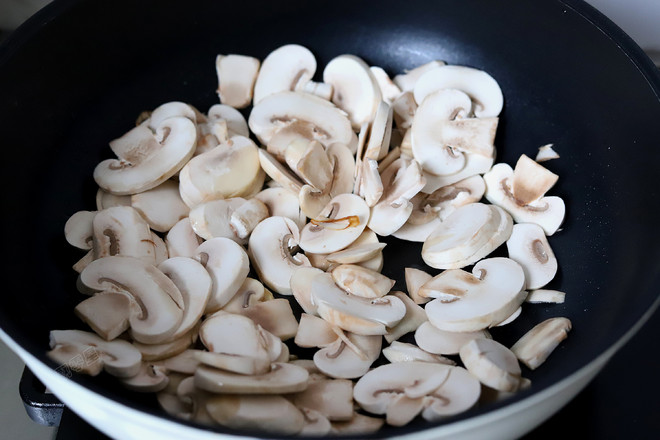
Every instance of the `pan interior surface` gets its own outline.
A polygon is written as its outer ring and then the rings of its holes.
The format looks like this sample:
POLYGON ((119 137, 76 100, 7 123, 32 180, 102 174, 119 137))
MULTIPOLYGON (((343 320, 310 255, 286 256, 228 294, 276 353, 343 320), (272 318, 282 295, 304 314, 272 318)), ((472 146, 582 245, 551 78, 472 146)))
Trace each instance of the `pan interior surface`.
MULTIPOLYGON (((94 209, 95 186, 91 173, 97 163, 111 154, 107 144, 127 131, 140 113, 168 101, 186 101, 204 112, 218 101, 215 55, 234 53, 263 58, 272 50, 289 42, 307 46, 317 56, 318 72, 335 56, 349 52, 394 74, 435 59, 485 70, 499 82, 506 100, 496 137, 497 161, 513 165, 522 153, 534 158, 538 147, 552 142, 562 158, 545 163, 560 179, 550 192, 563 198, 568 209, 562 230, 548 240, 560 264, 558 276, 546 287, 566 292, 566 303, 554 305, 524 304, 521 317, 508 326, 492 329, 493 337, 508 346, 539 321, 561 315, 573 321, 573 332, 541 369, 523 372, 532 380, 532 387, 509 400, 473 410, 446 421, 461 420, 543 390, 594 360, 635 324, 657 298, 660 279, 660 236, 655 229, 659 212, 657 176, 660 109, 658 76, 649 73, 649 64, 628 38, 585 4, 575 1, 517 1, 415 2, 408 8, 397 2, 235 2, 117 1, 110 3, 57 0, 18 30, 0 49, 0 120, 3 126, 4 158, 1 171, 5 179, 3 229, 5 303, 0 311, 0 327, 40 360, 56 367, 45 357, 50 329, 85 328, 71 311, 82 298, 75 288, 76 276, 70 266, 83 256, 64 241, 64 222, 76 211, 94 209)), ((420 246, 387 239, 384 273, 397 281, 395 289, 405 290, 403 267, 427 268, 420 259, 420 246)), ((123 391, 112 378, 75 377, 75 381, 126 405, 160 415, 152 397, 123 391)), ((384 428, 380 436, 406 433, 432 426, 421 420, 403 428, 384 428)))

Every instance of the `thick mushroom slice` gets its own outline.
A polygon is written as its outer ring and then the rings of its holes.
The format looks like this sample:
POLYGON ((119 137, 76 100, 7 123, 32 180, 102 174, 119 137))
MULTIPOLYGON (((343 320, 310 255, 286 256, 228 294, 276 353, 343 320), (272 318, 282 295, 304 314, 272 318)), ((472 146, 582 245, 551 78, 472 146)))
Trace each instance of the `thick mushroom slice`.
POLYGON ((473 339, 480 338, 491 338, 490 333, 486 330, 479 330, 472 332, 457 332, 441 330, 433 326, 430 322, 426 321, 419 326, 415 333, 415 341, 420 348, 430 353, 442 355, 454 355, 458 354, 461 347, 473 339))
POLYGON ((313 54, 310 50, 303 46, 295 44, 289 44, 280 47, 269 53, 263 61, 254 88, 253 104, 256 105, 267 96, 284 91, 294 91, 298 84, 311 80, 316 71, 317 65, 316 60, 313 54))
POLYGON ((501 207, 511 214, 516 223, 535 223, 542 227, 546 235, 550 236, 554 234, 562 224, 565 213, 565 205, 563 200, 556 196, 543 196, 533 201, 527 203, 517 199, 513 188, 515 177, 515 171, 508 164, 500 163, 495 165, 483 176, 486 184, 485 198, 490 202, 501 207))
POLYGON ((460 269, 450 269, 439 274, 420 288, 419 295, 436 298, 425 306, 430 323, 442 330, 460 332, 471 332, 485 329, 506 320, 522 304, 527 294, 524 288, 525 279, 523 270, 518 263, 507 258, 497 257, 482 260, 474 266, 471 274, 460 269))
POLYGON ((333 378, 342 379, 352 379, 360 377, 364 375, 378 358, 381 352, 382 338, 377 335, 360 335, 349 333, 339 338, 335 342, 319 350, 314 354, 313 359, 315 365, 321 372, 333 378))
POLYGON ((136 127, 114 142, 123 145, 111 147, 119 158, 104 160, 97 165, 93 173, 95 182, 104 190, 117 195, 135 194, 156 187, 177 173, 192 156, 194 152, 197 132, 195 125, 190 119, 183 117, 171 117, 163 120, 156 128, 154 133, 144 124, 136 127))
POLYGON ((75 307, 74 312, 81 320, 87 324, 100 336, 105 340, 110 341, 114 339, 125 331, 130 327, 129 319, 131 315, 131 301, 129 296, 123 293, 107 292, 101 292, 81 302, 75 307))
POLYGON ((296 251, 300 238, 299 230, 294 221, 286 217, 276 216, 267 218, 257 225, 250 237, 248 245, 248 252, 255 270, 264 284, 277 293, 288 295, 292 294, 290 282, 293 273, 302 266, 311 266, 308 259, 303 254, 296 251))
POLYGON ((376 271, 352 264, 341 264, 331 271, 332 277, 336 284, 345 291, 351 294, 365 298, 379 298, 388 294, 395 283, 395 281, 383 275, 376 271))
POLYGON ((391 363, 400 362, 410 362, 414 361, 436 363, 448 365, 457 365, 454 361, 443 356, 430 353, 413 344, 396 341, 392 341, 390 345, 382 350, 383 354, 391 363))
POLYGON ((311 219, 309 223, 303 228, 300 234, 300 247, 306 252, 325 254, 334 252, 344 249, 356 240, 365 229, 370 215, 369 208, 363 198, 353 194, 340 194, 333 198, 320 213, 319 217, 311 219))
POLYGON ((125 292, 133 298, 134 306, 129 320, 131 328, 131 335, 137 341, 148 344, 156 344, 168 341, 178 328, 182 320, 184 303, 181 293, 172 280, 156 267, 137 258, 121 256, 109 256, 91 262, 80 275, 80 280, 87 288, 98 291, 112 290, 125 292))
POLYGON ((430 234, 424 242, 422 249, 422 258, 429 266, 440 269, 451 269, 464 267, 475 263, 489 254, 503 243, 510 237, 513 225, 513 221, 510 215, 498 206, 479 203, 471 203, 457 209, 430 234))
POLYGON ((469 372, 479 379, 480 382, 492 388, 502 391, 512 392, 517 391, 524 382, 521 376, 521 370, 517 359, 514 353, 503 345, 492 339, 486 339, 478 338, 470 341, 461 348, 459 353, 461 360, 469 372))
POLYGON ((93 248, 93 220, 96 215, 97 211, 78 211, 71 216, 67 221, 64 228, 65 237, 68 243, 77 248, 85 250, 89 250, 93 248))
POLYGON ((247 429, 282 435, 295 435, 301 432, 305 423, 305 419, 301 411, 285 397, 276 395, 235 395, 228 394, 209 397, 206 401, 206 411, 215 422, 232 429, 243 430, 247 429))
POLYGON ((364 123, 370 123, 374 118, 378 106, 382 99, 380 88, 376 79, 369 67, 362 59, 353 55, 340 55, 329 61, 323 72, 323 79, 325 83, 329 84, 333 87, 332 102, 347 113, 354 128, 358 128, 364 123))
POLYGON ((231 54, 227 55, 218 55, 216 58, 216 71, 218 79, 218 94, 221 103, 238 109, 247 107, 252 102, 253 91, 254 85, 259 71, 260 63, 257 58, 242 55, 231 54))
POLYGON ((541 227, 532 223, 520 223, 513 226, 512 234, 506 243, 509 257, 520 264, 525 272, 526 284, 527 289, 538 289, 549 283, 555 276, 558 268, 557 261, 547 239, 546 235, 541 227))
POLYGON ((218 237, 206 241, 199 246, 195 253, 195 258, 205 267, 212 279, 212 291, 204 313, 210 313, 218 310, 231 300, 244 282, 249 272, 249 258, 244 248, 230 239, 218 237))
POLYGON ((248 118, 248 126, 263 145, 268 145, 274 134, 283 127, 296 121, 305 121, 315 127, 315 139, 326 147, 336 142, 348 145, 352 143, 354 134, 349 120, 343 111, 328 101, 307 93, 286 91, 272 94, 264 98, 254 106, 248 118))
POLYGON ((176 257, 180 256, 185 257, 193 257, 197 248, 203 240, 197 235, 192 227, 190 219, 186 217, 175 224, 167 233, 164 240, 166 245, 169 257, 176 257))
POLYGON ((202 202, 215 199, 247 196, 251 194, 254 189, 255 182, 263 182, 265 174, 260 166, 258 148, 254 142, 247 137, 235 136, 205 153, 199 154, 186 163, 179 174, 179 188, 182 200, 191 208, 202 202))
POLYGON ((420 103, 433 92, 444 89, 457 89, 469 95, 473 103, 472 112, 479 118, 497 117, 503 108, 503 95, 498 83, 494 78, 484 71, 464 66, 447 65, 430 70, 419 77, 414 86, 414 92, 415 100, 420 103))
POLYGON ((529 368, 533 370, 537 368, 546 361, 549 356, 554 350, 567 336, 572 327, 571 320, 561 317, 548 319, 535 326, 518 340, 510 349, 518 359, 529 368))
POLYGON ((103 370, 114 376, 122 378, 134 376, 139 372, 141 364, 141 353, 127 341, 120 340, 106 341, 95 334, 78 330, 52 330, 50 334, 50 346, 51 350, 47 352, 48 357, 59 364, 59 369, 68 374, 72 372, 82 373, 94 376, 99 374, 103 370))
POLYGON ((148 224, 135 208, 127 206, 117 206, 100 211, 93 218, 93 245, 94 259, 118 255, 138 258, 147 263, 156 264, 155 245, 152 239, 152 233, 148 224))
POLYGON ((151 189, 131 196, 131 206, 137 210, 145 219, 153 230, 160 232, 167 232, 179 221, 187 216, 190 208, 184 203, 180 196, 178 182, 171 180, 167 180, 158 186, 151 189))
POLYGON ((382 365, 370 371, 357 381, 354 388, 354 399, 365 410, 374 414, 385 414, 387 423, 394 426, 404 426, 422 412, 425 419, 432 420, 460 413, 469 409, 479 400, 481 387, 479 382, 462 368, 443 364, 412 361, 382 365))
POLYGON ((309 374, 305 368, 287 363, 273 363, 269 372, 258 375, 245 375, 228 372, 206 366, 200 366, 195 373, 195 385, 199 388, 213 393, 228 394, 275 394, 292 393, 302 391, 308 386, 309 374))

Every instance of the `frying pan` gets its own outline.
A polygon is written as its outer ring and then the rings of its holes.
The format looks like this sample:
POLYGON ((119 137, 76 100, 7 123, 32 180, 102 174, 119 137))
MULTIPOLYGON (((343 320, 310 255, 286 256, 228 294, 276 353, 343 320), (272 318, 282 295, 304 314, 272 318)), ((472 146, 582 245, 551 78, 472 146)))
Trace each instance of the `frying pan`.
MULTIPOLYGON (((522 315, 510 325, 492 330, 495 338, 508 346, 536 323, 553 316, 569 317, 575 329, 540 369, 524 372, 533 385, 507 400, 474 409, 436 424, 417 420, 403 428, 386 427, 372 437, 407 436, 411 438, 503 438, 519 436, 543 421, 584 387, 657 307, 660 278, 660 235, 656 231, 658 208, 657 165, 660 161, 660 77, 652 63, 628 37, 594 9, 580 0, 492 1, 297 1, 121 1, 107 2, 56 0, 12 34, 0 49, 0 115, 3 149, 2 174, 5 184, 2 197, 3 304, 0 310, 1 336, 53 392, 91 424, 116 438, 211 438, 228 430, 207 428, 170 418, 158 410, 152 396, 135 394, 122 389, 111 377, 62 376, 46 355, 50 329, 84 328, 71 311, 81 299, 71 266, 81 256, 64 241, 63 224, 74 211, 93 208, 96 188, 91 177, 94 165, 111 154, 107 142, 126 132, 139 113, 171 100, 187 101, 203 111, 217 102, 214 60, 217 54, 238 53, 263 58, 272 50, 291 41, 311 48, 321 67, 337 54, 352 53, 394 74, 434 59, 481 68, 498 80, 506 99, 497 135, 498 162, 513 164, 522 153, 534 155, 539 146, 552 142, 562 158, 546 163, 560 178, 552 193, 565 199, 567 212, 563 229, 549 239, 561 267, 549 287, 566 292, 566 302, 554 305, 524 305, 522 315)), ((419 246, 387 240, 384 272, 397 280, 396 289, 403 289, 403 267, 424 267, 419 256, 419 246)))

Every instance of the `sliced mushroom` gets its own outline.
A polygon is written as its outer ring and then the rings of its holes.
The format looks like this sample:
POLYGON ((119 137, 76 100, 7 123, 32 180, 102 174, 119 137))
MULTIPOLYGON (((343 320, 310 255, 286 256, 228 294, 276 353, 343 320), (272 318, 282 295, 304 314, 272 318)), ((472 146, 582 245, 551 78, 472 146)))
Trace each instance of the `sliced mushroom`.
MULTIPOLYGON (((197 121, 198 113, 194 107, 186 103, 179 101, 171 101, 160 105, 148 114, 148 117, 141 122, 136 122, 136 125, 140 125, 143 121, 151 130, 156 131, 157 127, 166 119, 174 117, 183 117, 195 123, 197 121)), ((121 155, 116 151, 120 148, 130 148, 130 145, 124 145, 120 142, 113 141, 111 147, 119 157, 121 155)))
POLYGON ((404 130, 409 129, 412 125, 418 105, 415 100, 412 91, 404 92, 392 102, 393 118, 397 128, 404 130))
POLYGON ((104 190, 117 195, 135 194, 155 187, 176 174, 193 155, 196 141, 196 126, 191 120, 184 117, 170 117, 162 121, 156 128, 155 134, 145 125, 139 125, 114 142, 113 151, 118 155, 118 159, 108 159, 99 163, 94 170, 94 178, 97 184, 104 190), (116 145, 118 142, 122 144, 121 148, 116 145))
POLYGON ((418 78, 415 83, 414 90, 415 100, 420 103, 430 94, 438 90, 447 89, 458 89, 468 94, 473 102, 473 112, 478 118, 497 117, 503 108, 503 96, 499 85, 495 79, 484 71, 466 66, 448 65, 429 70, 418 78))
POLYGON ((303 266, 293 272, 290 278, 290 287, 292 294, 306 314, 317 315, 317 308, 312 299, 311 293, 312 291, 312 282, 317 275, 324 273, 324 271, 315 267, 307 266, 303 266))
POLYGON ((378 66, 371 66, 370 69, 372 74, 378 83, 381 94, 383 101, 390 105, 401 93, 400 89, 393 81, 389 76, 387 72, 382 68, 378 66))
POLYGON ((289 218, 294 221, 300 229, 306 224, 306 217, 301 211, 299 201, 297 194, 285 188, 265 188, 253 197, 264 203, 268 209, 269 216, 281 216, 289 218))
POLYGON ((428 172, 424 172, 424 177, 427 185, 421 191, 425 193, 432 193, 438 189, 458 182, 472 176, 487 173, 493 165, 494 161, 494 157, 489 157, 478 154, 468 153, 464 154, 465 160, 465 166, 459 171, 452 174, 439 176, 428 172))
POLYGON ((213 200, 200 203, 190 210, 188 217, 192 228, 196 235, 206 240, 218 237, 222 237, 230 239, 240 244, 247 244, 247 237, 239 237, 236 228, 232 226, 232 218, 235 212, 248 202, 245 198, 237 197, 225 198, 227 199, 213 200))
POLYGON ((400 322, 393 327, 389 328, 387 333, 384 336, 387 342, 391 343, 408 333, 413 332, 423 323, 427 321, 427 317, 423 308, 418 305, 406 294, 400 291, 395 291, 391 293, 403 302, 406 308, 406 313, 400 322))
POLYGON ((138 258, 147 263, 156 264, 155 246, 152 240, 152 233, 148 224, 134 208, 127 206, 118 206, 99 211, 93 219, 93 244, 94 258, 99 259, 104 257, 118 255, 138 258))
POLYGON ((333 343, 319 350, 314 354, 313 359, 314 363, 319 370, 328 376, 339 379, 351 379, 360 377, 366 373, 379 356, 382 342, 381 336, 366 336, 348 333, 345 339, 339 338, 333 343))
POLYGON ((427 321, 421 324, 415 332, 415 341, 420 348, 430 353, 444 355, 455 355, 459 353, 460 348, 472 339, 481 338, 491 338, 490 333, 486 330, 479 330, 472 332, 457 332, 440 330, 427 321))
POLYGON ((94 231, 93 226, 93 220, 96 215, 97 211, 78 211, 71 216, 67 221, 64 228, 65 237, 68 243, 77 248, 85 250, 89 250, 93 248, 93 235, 94 231))
POLYGON ((565 213, 564 201, 558 196, 544 196, 530 203, 525 203, 515 198, 513 188, 514 176, 515 172, 508 164, 498 163, 483 176, 486 183, 486 191, 485 196, 488 201, 505 209, 517 223, 535 223, 542 227, 546 235, 551 236, 557 231, 563 221, 565 213))
POLYGON ((243 204, 239 206, 232 212, 229 223, 236 236, 241 239, 247 239, 257 224, 269 216, 268 209, 264 203, 257 199, 252 198, 248 200, 243 204))
POLYGON ((181 414, 182 418, 206 425, 213 425, 216 423, 206 409, 206 403, 212 396, 212 394, 196 386, 194 375, 181 380, 176 390, 176 396, 190 411, 189 413, 181 414))
POLYGON ((153 231, 151 231, 151 240, 154 246, 154 252, 155 264, 157 265, 169 258, 169 252, 166 244, 163 238, 162 238, 157 234, 153 231))
POLYGON ((332 263, 343 264, 355 264, 365 262, 374 258, 381 254, 387 244, 378 242, 376 243, 367 243, 356 245, 356 241, 352 244, 343 250, 332 253, 327 255, 327 260, 332 263))
POLYGON ((517 262, 522 266, 525 273, 526 285, 528 289, 538 289, 549 283, 554 277, 558 269, 557 261, 542 228, 536 224, 530 223, 520 223, 513 226, 512 234, 506 242, 509 258, 517 262))
POLYGON ((137 210, 145 219, 153 230, 160 232, 167 232, 180 220, 188 216, 189 208, 183 201, 180 196, 178 183, 172 180, 167 180, 158 186, 146 191, 131 196, 131 206, 137 210))
POLYGON ((176 339, 171 338, 166 342, 155 344, 145 344, 135 341, 132 343, 140 352, 142 356, 142 360, 150 362, 158 361, 178 355, 191 347, 197 341, 197 331, 198 327, 197 324, 194 328, 176 339))
POLYGON ((518 160, 515 166, 513 174, 512 186, 513 198, 521 204, 526 205, 538 200, 544 196, 548 190, 552 188, 558 180, 558 176, 523 154, 518 160))
POLYGON ((165 242, 169 257, 176 257, 181 256, 184 257, 193 257, 198 246, 201 244, 202 240, 194 231, 189 218, 184 218, 175 224, 167 233, 165 237, 165 242))
POLYGON ((438 60, 434 60, 406 71, 393 77, 393 81, 403 92, 412 91, 418 79, 425 73, 438 67, 446 65, 445 62, 438 60))
POLYGON ((510 349, 518 359, 529 368, 533 370, 537 368, 546 361, 549 356, 567 336, 572 327, 571 320, 562 317, 548 319, 535 326, 518 340, 510 349))
POLYGON ((241 314, 244 309, 259 302, 273 299, 272 293, 266 289, 260 281, 254 278, 247 277, 239 289, 230 301, 225 304, 222 309, 223 311, 231 313, 241 314))
POLYGON ((382 100, 380 89, 375 77, 366 63, 358 57, 353 55, 341 55, 334 58, 327 63, 323 72, 323 79, 325 83, 329 84, 333 87, 332 102, 347 113, 354 128, 358 128, 364 123, 368 123, 373 120, 379 104, 382 100))
POLYGON ((419 291, 420 295, 437 298, 427 304, 425 309, 430 322, 436 327, 445 331, 468 332, 482 330, 497 324, 509 317, 523 302, 527 294, 524 288, 524 272, 518 263, 507 258, 497 257, 482 260, 474 266, 471 274, 460 269, 447 270, 438 275, 421 287, 419 291))
POLYGON ((268 301, 256 302, 242 309, 241 313, 250 318, 256 323, 272 334, 284 341, 295 336, 298 329, 298 323, 288 300, 284 298, 276 298, 268 301))
POLYGON ((383 354, 391 363, 400 362, 410 362, 414 361, 434 363, 438 363, 448 365, 457 365, 454 361, 443 356, 432 354, 423 350, 417 346, 413 344, 396 341, 392 341, 390 345, 382 350, 383 354))
POLYGON ((318 411, 303 407, 298 407, 304 417, 305 422, 300 434, 302 436, 321 436, 329 434, 332 429, 332 424, 325 416, 318 411))
POLYGON ((420 287, 430 280, 433 276, 422 270, 410 267, 405 267, 404 273, 407 291, 411 299, 417 304, 424 304, 430 300, 430 298, 420 296, 418 292, 420 287))
POLYGON ((213 393, 228 394, 236 393, 241 394, 279 394, 303 391, 308 385, 309 374, 306 369, 289 363, 274 363, 268 373, 257 375, 245 375, 228 372, 206 366, 200 366, 195 373, 195 385, 200 388, 213 393))
POLYGON ((123 293, 107 292, 101 292, 79 303, 74 310, 75 314, 95 332, 105 340, 110 341, 114 339, 125 331, 130 327, 129 319, 131 315, 131 301, 129 296, 123 293))
POLYGON ((136 375, 139 371, 141 364, 141 356, 139 351, 126 341, 120 340, 106 341, 93 333, 76 330, 52 330, 50 334, 50 349, 47 353, 48 357, 59 364, 59 368, 74 372, 87 374, 93 376, 97 375, 103 370, 116 377, 124 378, 136 375))
POLYGON ((332 422, 331 433, 337 435, 362 435, 374 433, 381 429, 385 422, 386 421, 382 418, 368 416, 356 411, 354 411, 353 417, 348 421, 336 422, 332 422))
POLYGON ((521 375, 521 370, 516 357, 513 352, 498 342, 492 339, 477 338, 470 341, 461 348, 459 353, 461 360, 469 372, 479 379, 480 382, 492 388, 502 391, 506 391, 510 392, 518 390, 523 382, 521 375))
POLYGON ((349 293, 364 298, 380 298, 388 294, 395 283, 395 281, 383 275, 376 271, 352 264, 341 264, 333 269, 331 273, 333 280, 340 288, 349 293))
POLYGON ((260 63, 257 58, 242 55, 230 54, 228 55, 218 55, 216 58, 216 71, 218 79, 218 93, 221 103, 238 109, 246 107, 252 102, 253 90, 259 71, 260 63))
POLYGON ((260 166, 257 146, 251 139, 241 136, 235 136, 207 152, 194 157, 183 166, 179 175, 179 188, 182 199, 191 208, 202 202, 216 199, 247 196, 253 191, 255 182, 260 182, 265 178, 260 166))
POLYGON ((545 289, 536 289, 530 291, 525 301, 529 303, 563 303, 565 299, 565 292, 555 290, 545 289))
POLYGON ((193 375, 200 363, 196 358, 196 354, 203 350, 192 349, 188 349, 176 355, 152 362, 153 365, 163 370, 167 371, 169 376, 172 377, 172 373, 178 373, 186 375, 193 375))
POLYGON ((513 220, 509 214, 497 206, 479 203, 471 203, 457 209, 427 237, 422 248, 422 258, 429 266, 440 269, 448 269, 464 267, 473 264, 486 256, 502 244, 510 237, 513 225, 513 220))
POLYGON ((264 219, 253 231, 249 239, 248 250, 254 268, 262 282, 275 292, 285 295, 292 295, 290 281, 293 273, 299 268, 305 266, 311 266, 308 259, 301 253, 297 253, 295 249, 301 239, 298 228, 292 220, 286 217, 277 216, 264 219))
POLYGON ((299 83, 309 81, 314 76, 317 66, 316 60, 313 54, 310 50, 303 46, 295 44, 289 44, 280 47, 270 52, 263 61, 254 88, 254 93, 253 102, 255 106, 267 96, 284 91, 294 91, 299 83))
POLYGON ((122 256, 110 256, 93 261, 87 266, 80 275, 81 282, 90 289, 104 291, 113 289, 123 291, 130 295, 134 301, 135 306, 129 319, 132 337, 137 341, 148 344, 156 344, 168 341, 178 328, 182 320, 184 303, 181 293, 174 283, 164 274, 154 266, 146 263, 137 258, 122 256))
POLYGON ((131 390, 139 392, 158 392, 164 389, 168 385, 169 381, 168 375, 157 367, 147 362, 142 362, 139 372, 134 376, 122 379, 121 382, 123 386, 131 390))
POLYGON ((539 147, 538 152, 534 160, 539 163, 554 159, 558 159, 560 157, 558 153, 553 149, 554 144, 549 144, 539 147))
POLYGON ((311 409, 318 412, 331 421, 343 421, 350 420, 353 415, 353 381, 346 379, 319 379, 310 382, 306 390, 292 395, 291 400, 297 407, 311 409))
POLYGON ((357 381, 354 388, 354 399, 365 410, 374 414, 385 414, 387 423, 394 426, 401 426, 408 423, 424 410, 423 416, 428 420, 433 420, 462 412, 472 407, 478 400, 481 388, 479 382, 463 369, 443 364, 412 361, 382 365, 370 371, 357 381))
POLYGON ((102 188, 98 188, 96 195, 96 206, 98 211, 115 206, 131 206, 131 195, 115 195, 103 190, 102 188))
POLYGON ((392 130, 393 116, 393 111, 391 106, 382 100, 378 106, 370 126, 368 139, 365 144, 364 159, 382 160, 388 154, 392 130))
POLYGON ((246 279, 249 272, 249 258, 244 248, 230 239, 218 237, 206 241, 197 248, 194 258, 204 266, 212 279, 212 287, 211 294, 204 313, 210 313, 218 310, 231 300, 246 279))

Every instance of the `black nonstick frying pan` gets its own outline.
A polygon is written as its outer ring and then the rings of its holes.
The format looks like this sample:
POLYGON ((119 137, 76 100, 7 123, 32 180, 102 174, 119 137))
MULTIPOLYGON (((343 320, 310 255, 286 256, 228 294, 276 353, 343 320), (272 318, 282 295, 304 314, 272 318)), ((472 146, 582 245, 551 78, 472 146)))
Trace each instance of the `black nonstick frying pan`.
MULTIPOLYGON (((573 332, 540 369, 523 373, 532 380, 532 387, 507 400, 478 408, 436 424, 418 421, 402 428, 385 427, 377 437, 411 434, 426 438, 451 432, 458 436, 473 419, 487 426, 488 416, 523 425, 511 432, 520 434, 541 420, 521 421, 512 408, 543 407, 567 377, 590 377, 657 307, 660 278, 660 235, 657 231, 660 122, 660 76, 651 62, 627 36, 595 10, 580 0, 503 1, 266 1, 121 1, 107 2, 57 0, 20 27, 0 48, 0 114, 2 154, 3 303, 0 309, 0 327, 29 365, 44 363, 46 372, 58 367, 46 357, 50 329, 85 328, 71 311, 82 298, 75 288, 75 274, 70 267, 81 256, 65 242, 63 224, 76 210, 93 209, 96 187, 91 177, 94 165, 111 154, 107 142, 126 132, 140 113, 172 100, 186 101, 204 111, 217 102, 214 62, 216 54, 245 54, 261 58, 283 44, 295 42, 313 50, 321 67, 338 54, 351 53, 394 74, 434 59, 481 68, 498 80, 506 100, 496 139, 498 161, 513 164, 522 153, 534 156, 539 146, 552 142, 562 158, 546 163, 561 179, 551 191, 565 200, 568 213, 562 230, 550 239, 561 267, 549 287, 566 292, 566 302, 558 305, 525 305, 521 317, 510 325, 493 330, 493 336, 508 345, 545 317, 566 316, 573 322, 573 332)), ((152 397, 125 392, 112 378, 73 376, 71 382, 145 416, 145 430, 153 429, 153 414, 163 423, 174 420, 158 410, 152 397)), ((384 272, 397 280, 397 288, 403 289, 403 267, 423 267, 417 246, 388 239, 384 272)), ((579 383, 562 392, 577 393, 579 383)), ((494 428, 491 439, 506 434, 494 428)), ((195 424, 176 422, 182 426, 196 428, 195 424)))

